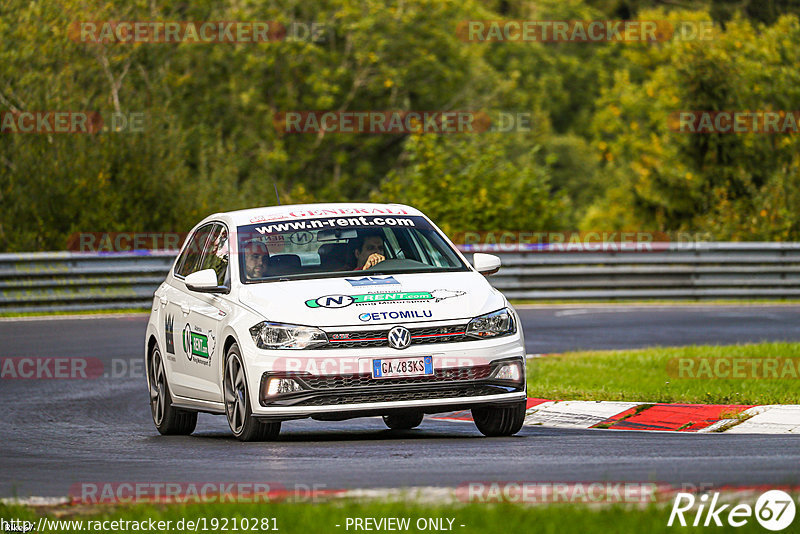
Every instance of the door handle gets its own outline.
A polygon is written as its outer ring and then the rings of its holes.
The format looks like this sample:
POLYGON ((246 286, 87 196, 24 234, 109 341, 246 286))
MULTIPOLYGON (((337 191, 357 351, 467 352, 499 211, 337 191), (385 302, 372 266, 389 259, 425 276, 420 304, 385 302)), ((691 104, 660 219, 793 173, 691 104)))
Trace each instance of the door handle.
POLYGON ((190 309, 188 305, 182 304, 181 303, 180 308, 184 315, 188 315, 190 313, 190 309))

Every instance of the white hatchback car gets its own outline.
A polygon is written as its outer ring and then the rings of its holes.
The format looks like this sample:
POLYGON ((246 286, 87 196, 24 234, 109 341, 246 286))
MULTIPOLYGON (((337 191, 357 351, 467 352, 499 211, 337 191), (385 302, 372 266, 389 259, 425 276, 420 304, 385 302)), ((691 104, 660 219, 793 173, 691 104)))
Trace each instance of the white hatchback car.
POLYGON ((486 436, 506 436, 519 432, 525 416, 526 382, 524 340, 518 316, 501 293, 484 278, 501 267, 497 256, 475 254, 473 268, 435 225, 418 210, 404 205, 356 204, 321 204, 268 207, 211 215, 194 227, 165 280, 156 291, 145 337, 145 357, 153 420, 161 434, 191 434, 195 429, 198 411, 226 415, 233 434, 242 441, 276 438, 282 421, 303 418, 338 420, 364 416, 382 416, 389 429, 411 429, 421 424, 423 415, 470 408, 477 428, 486 436))

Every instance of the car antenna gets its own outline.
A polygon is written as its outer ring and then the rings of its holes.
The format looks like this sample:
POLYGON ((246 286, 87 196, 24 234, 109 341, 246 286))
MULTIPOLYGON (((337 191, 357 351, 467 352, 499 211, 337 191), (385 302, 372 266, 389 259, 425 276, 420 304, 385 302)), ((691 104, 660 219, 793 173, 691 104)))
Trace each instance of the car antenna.
POLYGON ((278 192, 276 183, 274 181, 273 184, 276 195, 278 205, 281 205, 278 192))

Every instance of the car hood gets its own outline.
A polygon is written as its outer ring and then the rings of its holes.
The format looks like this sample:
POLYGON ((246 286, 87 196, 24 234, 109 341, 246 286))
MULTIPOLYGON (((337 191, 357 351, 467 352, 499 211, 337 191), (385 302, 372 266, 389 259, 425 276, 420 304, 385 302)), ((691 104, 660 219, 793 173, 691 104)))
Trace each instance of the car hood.
POLYGON ((487 282, 482 274, 471 272, 426 273, 362 276, 259 283, 244 285, 239 294, 240 301, 271 321, 325 327, 354 325, 387 324, 462 319, 466 319, 502 308, 505 304, 505 298, 487 282))

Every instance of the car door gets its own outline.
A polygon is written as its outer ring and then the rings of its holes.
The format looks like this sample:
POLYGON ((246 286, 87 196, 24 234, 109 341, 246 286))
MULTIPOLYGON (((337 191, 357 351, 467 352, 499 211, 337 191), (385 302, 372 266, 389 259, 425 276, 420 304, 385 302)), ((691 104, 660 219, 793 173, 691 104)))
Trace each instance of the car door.
POLYGON ((200 384, 199 379, 195 376, 197 369, 189 364, 183 338, 184 327, 189 323, 191 296, 186 288, 184 281, 184 277, 200 269, 206 244, 214 228, 214 224, 207 224, 198 228, 187 240, 174 268, 173 275, 160 298, 163 308, 165 335, 164 355, 169 368, 170 386, 173 394, 185 397, 194 397, 200 384))
MULTIPOLYGON (((221 380, 222 372, 222 344, 220 337, 222 320, 231 312, 230 302, 225 295, 192 291, 184 286, 184 302, 186 306, 182 307, 181 314, 184 319, 180 326, 180 348, 184 357, 188 378, 187 385, 190 390, 190 396, 197 399, 217 402, 222 400, 221 380), (188 314, 184 313, 188 306, 188 314)), ((204 248, 201 260, 195 271, 212 269, 216 272, 218 285, 230 287, 229 258, 229 232, 223 223, 214 223, 204 248)))

